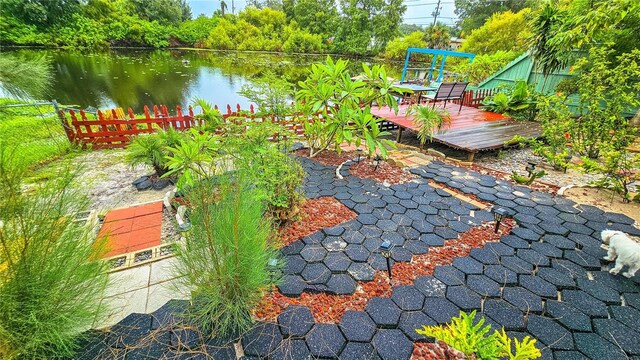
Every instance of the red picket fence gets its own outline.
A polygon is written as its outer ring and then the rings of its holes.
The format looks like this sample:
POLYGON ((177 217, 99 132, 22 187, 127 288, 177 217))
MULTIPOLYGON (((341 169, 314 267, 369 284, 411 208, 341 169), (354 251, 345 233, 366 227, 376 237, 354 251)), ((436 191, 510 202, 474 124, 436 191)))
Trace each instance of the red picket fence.
MULTIPOLYGON (((178 130, 186 130, 199 125, 205 125, 202 121, 194 117, 194 112, 190 105, 187 114, 183 114, 181 107, 177 105, 175 115, 171 115, 165 105, 153 106, 153 117, 148 107, 144 106, 144 118, 136 118, 132 109, 128 108, 128 118, 122 118, 115 109, 109 110, 111 116, 107 116, 99 109, 97 113, 97 119, 89 119, 83 110, 79 110, 79 115, 73 110, 69 110, 70 122, 63 110, 59 111, 59 117, 70 142, 80 145, 84 148, 90 145, 94 149, 117 148, 125 148, 134 136, 141 134, 154 132, 157 127, 164 129, 171 127, 178 130)), ((244 123, 248 126, 253 122, 260 122, 269 121, 280 124, 299 137, 305 133, 301 123, 296 115, 279 118, 273 115, 256 115, 252 104, 248 111, 242 112, 240 105, 236 105, 236 110, 232 111, 231 105, 227 105, 226 112, 222 114, 224 119, 237 125, 244 123)), ((278 138, 279 134, 275 133, 274 139, 278 138)))

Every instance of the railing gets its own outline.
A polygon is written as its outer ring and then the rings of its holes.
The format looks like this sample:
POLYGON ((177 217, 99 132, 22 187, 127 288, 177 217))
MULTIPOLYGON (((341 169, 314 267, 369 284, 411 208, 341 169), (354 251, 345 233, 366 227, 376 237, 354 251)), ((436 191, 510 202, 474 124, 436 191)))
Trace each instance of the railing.
MULTIPOLYGON (((84 110, 76 111, 72 109, 68 111, 70 122, 64 109, 58 112, 59 117, 69 141, 85 148, 90 146, 94 149, 119 148, 126 147, 134 136, 153 132, 158 128, 165 129, 170 127, 179 130, 186 130, 196 126, 205 125, 204 121, 195 117, 191 105, 185 115, 180 106, 176 106, 175 115, 171 115, 165 105, 153 106, 153 116, 147 106, 144 107, 144 117, 138 119, 130 107, 125 115, 121 109, 112 109, 105 112, 97 111, 97 119, 90 119, 84 110)), ((237 125, 268 121, 282 125, 298 137, 304 134, 303 126, 296 115, 280 117, 269 114, 256 114, 252 104, 248 111, 242 111, 240 105, 236 105, 236 110, 232 111, 231 105, 227 105, 226 112, 221 115, 226 122, 232 122, 237 125)), ((273 138, 278 138, 280 134, 276 133, 273 138)))

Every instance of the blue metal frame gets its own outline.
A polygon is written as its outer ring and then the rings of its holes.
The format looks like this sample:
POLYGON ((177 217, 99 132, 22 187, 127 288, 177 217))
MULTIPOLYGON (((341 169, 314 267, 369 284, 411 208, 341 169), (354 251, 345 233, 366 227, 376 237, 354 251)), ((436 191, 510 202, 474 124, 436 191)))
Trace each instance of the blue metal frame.
POLYGON ((438 77, 436 81, 439 82, 442 80, 444 67, 448 56, 461 57, 469 58, 471 64, 475 58, 475 54, 442 50, 438 49, 420 48, 408 48, 406 57, 404 67, 402 72, 401 83, 405 81, 406 73, 408 68, 410 57, 412 53, 425 54, 434 55, 431 67, 429 70, 428 81, 431 82, 434 70, 439 56, 442 56, 442 61, 440 65, 438 77))

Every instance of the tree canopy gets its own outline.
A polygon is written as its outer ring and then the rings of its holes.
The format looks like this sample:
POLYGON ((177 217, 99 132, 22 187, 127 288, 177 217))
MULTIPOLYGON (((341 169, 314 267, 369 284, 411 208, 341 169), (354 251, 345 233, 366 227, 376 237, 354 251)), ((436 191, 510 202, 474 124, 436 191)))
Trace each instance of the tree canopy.
POLYGON ((479 54, 489 54, 498 51, 508 51, 523 52, 527 50, 528 46, 528 39, 532 34, 530 24, 528 20, 532 9, 526 8, 516 13, 509 11, 494 14, 480 27, 472 31, 465 39, 461 47, 461 51, 479 54))
POLYGON ((501 1, 489 0, 455 0, 456 13, 460 19, 458 23, 463 36, 469 35, 471 31, 482 26, 493 14, 508 11, 516 13, 525 8, 535 6, 541 0, 505 0, 501 1))

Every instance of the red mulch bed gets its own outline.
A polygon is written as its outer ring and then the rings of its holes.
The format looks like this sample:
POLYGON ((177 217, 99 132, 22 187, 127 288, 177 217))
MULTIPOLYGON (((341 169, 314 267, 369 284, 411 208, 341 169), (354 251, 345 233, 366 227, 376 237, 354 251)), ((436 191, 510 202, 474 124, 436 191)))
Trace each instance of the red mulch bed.
POLYGON ((432 275, 436 266, 452 264, 454 258, 467 256, 473 248, 478 248, 489 242, 498 241, 501 236, 510 232, 515 223, 512 219, 508 219, 502 223, 498 234, 493 233, 494 225, 492 221, 473 228, 462 234, 456 239, 446 241, 443 247, 431 247, 426 255, 414 256, 410 263, 397 263, 393 265, 392 270, 393 277, 390 281, 385 271, 377 271, 373 281, 360 283, 354 294, 345 296, 322 293, 304 293, 296 298, 283 296, 276 288, 272 293, 264 295, 259 306, 255 309, 254 314, 259 320, 274 321, 279 313, 290 305, 303 305, 309 307, 314 315, 316 321, 322 323, 338 323, 343 314, 348 310, 364 310, 370 298, 377 296, 391 297, 392 286, 413 284, 418 276, 432 275))
POLYGON ((392 184, 406 183, 418 177, 386 161, 381 161, 377 169, 375 167, 371 159, 367 158, 350 166, 350 174, 362 178, 366 178, 373 179, 379 182, 386 182, 392 184))
MULTIPOLYGON (((336 151, 330 150, 326 150, 321 152, 311 159, 319 162, 324 165, 329 166, 338 166, 346 161, 357 157, 357 153, 350 151, 342 151, 339 155, 336 151)), ((296 150, 294 153, 299 156, 309 158, 309 148, 296 150)))
POLYGON ((306 199, 301 206, 301 219, 297 221, 288 223, 280 228, 278 234, 278 240, 285 246, 299 239, 324 228, 329 228, 356 218, 357 214, 352 211, 333 197, 322 197, 315 199, 306 199))

